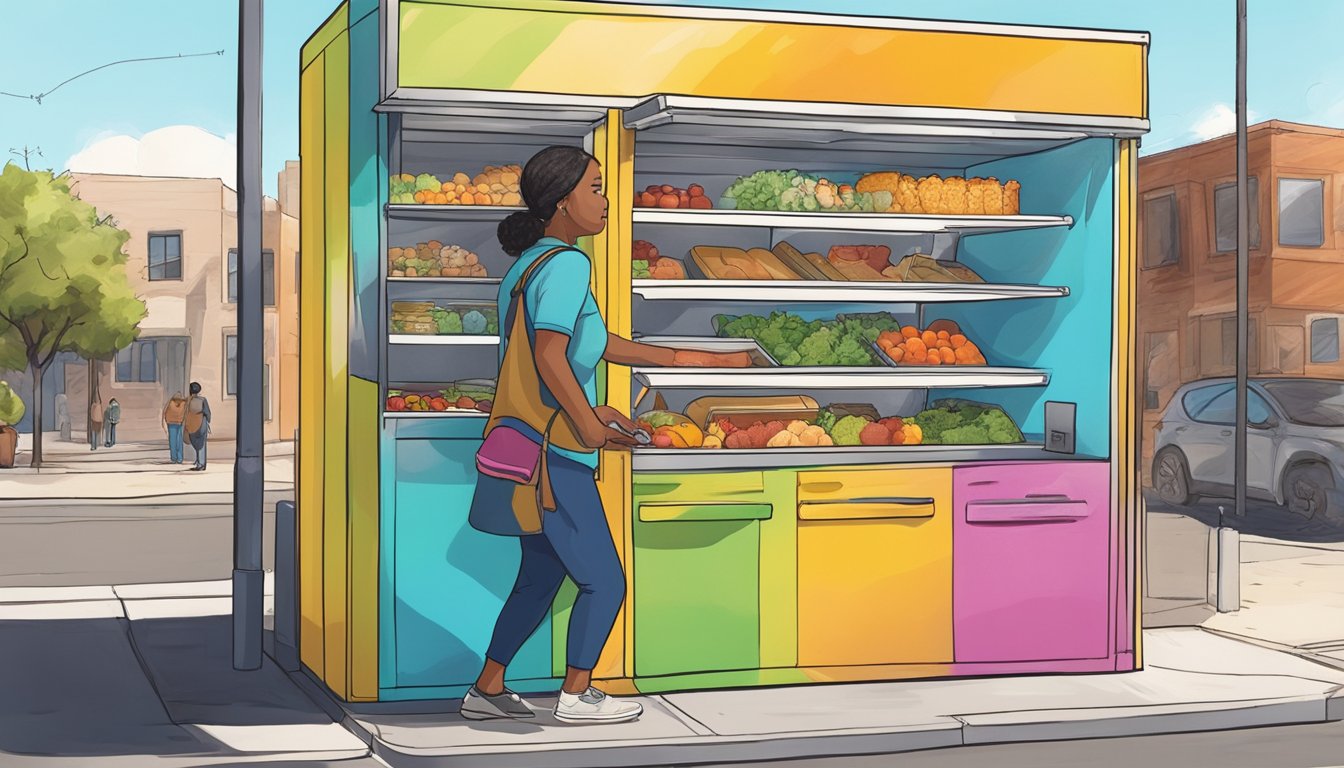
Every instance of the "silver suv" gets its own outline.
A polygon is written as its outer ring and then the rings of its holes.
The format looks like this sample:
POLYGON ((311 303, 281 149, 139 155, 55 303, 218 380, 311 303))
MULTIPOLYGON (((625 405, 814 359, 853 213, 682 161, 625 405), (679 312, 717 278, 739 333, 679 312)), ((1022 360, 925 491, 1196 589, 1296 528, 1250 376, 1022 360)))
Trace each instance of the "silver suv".
MULTIPOLYGON (((1247 496, 1277 503, 1304 517, 1344 522, 1344 381, 1326 379, 1253 377, 1248 385, 1247 496)), ((1152 479, 1161 500, 1182 506, 1191 503, 1200 495, 1230 497, 1234 487, 1235 380, 1215 377, 1180 386, 1157 423, 1152 479)))

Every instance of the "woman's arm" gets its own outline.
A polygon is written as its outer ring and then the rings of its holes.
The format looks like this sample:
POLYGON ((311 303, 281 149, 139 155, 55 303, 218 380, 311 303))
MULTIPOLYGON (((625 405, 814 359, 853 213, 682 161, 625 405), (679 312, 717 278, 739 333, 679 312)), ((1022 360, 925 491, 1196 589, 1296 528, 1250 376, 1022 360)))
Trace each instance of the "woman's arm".
POLYGON ((717 353, 694 350, 681 350, 640 343, 609 333, 607 348, 603 356, 606 361, 621 365, 642 365, 662 367, 719 367, 730 368, 747 367, 751 364, 749 356, 744 352, 717 353))
POLYGON ((570 341, 569 336, 556 331, 536 329, 534 358, 542 381, 553 394, 561 408, 570 419, 579 437, 586 447, 596 449, 612 444, 621 445, 633 445, 633 440, 621 433, 608 427, 600 420, 575 377, 567 356, 567 348, 570 341))

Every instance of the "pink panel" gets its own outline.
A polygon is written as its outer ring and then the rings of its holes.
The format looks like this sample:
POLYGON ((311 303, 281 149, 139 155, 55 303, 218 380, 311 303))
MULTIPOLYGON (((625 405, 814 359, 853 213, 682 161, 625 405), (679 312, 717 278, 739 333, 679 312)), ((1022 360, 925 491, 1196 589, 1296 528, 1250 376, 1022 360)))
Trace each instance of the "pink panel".
POLYGON ((954 652, 956 662, 998 662, 1102 658, 1108 655, 1111 570, 1109 466, 1103 462, 1064 462, 961 467, 954 470, 954 652))

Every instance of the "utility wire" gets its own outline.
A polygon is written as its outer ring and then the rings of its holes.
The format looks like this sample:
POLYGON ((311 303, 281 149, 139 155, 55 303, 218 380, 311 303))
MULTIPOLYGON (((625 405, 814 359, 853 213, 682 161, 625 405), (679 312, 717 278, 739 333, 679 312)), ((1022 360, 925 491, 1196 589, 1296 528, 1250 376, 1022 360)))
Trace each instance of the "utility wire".
POLYGON ((36 101, 40 105, 43 99, 67 84, 84 76, 103 69, 122 64, 130 63, 180 59, 215 55, 216 56, 223 55, 223 49, 218 51, 201 53, 125 59, 111 62, 79 73, 58 84, 49 90, 39 94, 25 95, 0 90, 0 95, 36 101))

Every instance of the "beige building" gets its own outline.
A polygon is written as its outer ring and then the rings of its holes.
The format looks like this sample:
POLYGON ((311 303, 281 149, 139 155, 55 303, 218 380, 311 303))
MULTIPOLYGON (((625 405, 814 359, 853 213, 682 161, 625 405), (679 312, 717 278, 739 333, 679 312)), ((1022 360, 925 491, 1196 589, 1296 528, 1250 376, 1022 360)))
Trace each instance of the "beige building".
MULTIPOLYGON (((237 375, 237 194, 218 179, 165 178, 72 173, 72 192, 131 234, 125 249, 132 288, 147 306, 148 314, 139 327, 139 338, 110 361, 64 365, 64 381, 75 430, 85 429, 91 368, 98 370, 97 389, 104 403, 116 397, 122 412, 118 441, 156 440, 164 436, 159 415, 172 392, 187 392, 189 381, 199 381, 212 409, 212 439, 232 439, 236 433, 237 375)), ((297 163, 288 163, 280 176, 281 199, 294 205, 288 209, 272 198, 264 198, 263 245, 265 441, 291 439, 297 426, 297 264, 299 236, 297 214, 297 163)))
MULTIPOLYGON (((1236 232, 1235 137, 1229 136, 1141 158, 1139 165, 1139 243, 1140 267, 1137 317, 1143 373, 1142 396, 1144 471, 1150 471, 1153 430, 1161 413, 1180 384, 1207 377, 1234 375, 1236 354, 1235 293, 1236 232)), ((1344 321, 1344 130, 1269 120, 1248 130, 1248 168, 1250 200, 1249 370, 1252 375, 1282 375, 1344 378, 1341 332, 1344 321)))

